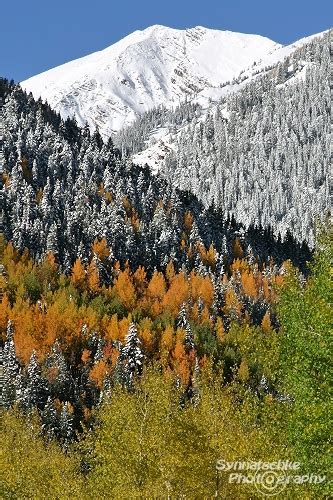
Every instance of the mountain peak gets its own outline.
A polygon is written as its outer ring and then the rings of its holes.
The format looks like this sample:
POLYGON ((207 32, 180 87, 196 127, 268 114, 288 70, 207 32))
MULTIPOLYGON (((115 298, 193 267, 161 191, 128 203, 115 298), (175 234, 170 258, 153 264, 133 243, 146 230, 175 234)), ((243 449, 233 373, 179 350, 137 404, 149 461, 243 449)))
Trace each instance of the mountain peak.
POLYGON ((270 52, 279 45, 263 36, 215 30, 199 26, 181 30, 156 24, 140 31, 136 31, 118 42, 105 49, 55 68, 22 82, 22 88, 32 92, 35 98, 42 98, 64 117, 75 116, 80 126, 87 122, 94 129, 97 125, 105 138, 130 123, 140 114, 159 105, 173 106, 183 100, 192 98, 206 88, 217 88, 224 83, 238 76, 240 72, 270 52))

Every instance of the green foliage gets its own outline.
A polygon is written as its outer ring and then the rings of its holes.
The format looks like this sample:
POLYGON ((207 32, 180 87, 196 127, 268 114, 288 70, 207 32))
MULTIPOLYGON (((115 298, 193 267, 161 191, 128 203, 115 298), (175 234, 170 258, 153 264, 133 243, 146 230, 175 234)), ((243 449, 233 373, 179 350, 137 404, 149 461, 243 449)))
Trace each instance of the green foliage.
POLYGON ((41 288, 41 284, 35 272, 31 271, 24 276, 24 281, 23 281, 25 288, 27 296, 32 302, 36 302, 40 298, 42 289, 41 288))
POLYGON ((216 463, 218 459, 233 460, 272 460, 286 456, 280 442, 278 427, 272 430, 269 424, 273 421, 279 422, 276 409, 253 398, 251 394, 245 394, 241 405, 235 405, 235 392, 237 387, 221 389, 219 382, 210 376, 199 385, 200 398, 197 405, 187 405, 183 410, 179 405, 180 389, 176 389, 171 379, 167 379, 156 370, 150 370, 145 375, 133 394, 119 388, 114 389, 110 400, 105 403, 97 414, 98 425, 94 433, 81 440, 79 448, 85 464, 90 470, 87 476, 87 496, 102 497, 105 490, 111 498, 162 497, 212 498, 218 489, 222 498, 246 498, 255 491, 254 486, 229 484, 227 474, 217 478, 216 463))
MULTIPOLYGON (((331 364, 332 318, 330 305, 332 301, 332 285, 330 281, 330 261, 332 257, 332 244, 329 239, 328 231, 321 236, 311 269, 312 273, 307 283, 303 287, 295 270, 290 273, 282 294, 279 306, 279 315, 283 330, 283 336, 281 342, 281 371, 280 375, 283 381, 283 390, 294 398, 293 410, 287 423, 290 441, 294 447, 295 459, 301 462, 307 472, 321 474, 328 474, 331 466, 330 451, 330 433, 329 417, 332 412, 332 375, 331 364)), ((328 482, 324 487, 328 494, 328 482)))
POLYGON ((55 443, 50 443, 46 445, 38 434, 39 426, 37 417, 32 418, 28 424, 20 415, 10 411, 1 414, 1 443, 0 496, 5 499, 36 498, 58 499, 63 498, 83 498, 83 482, 79 472, 79 463, 73 456, 64 454, 60 447, 55 443))

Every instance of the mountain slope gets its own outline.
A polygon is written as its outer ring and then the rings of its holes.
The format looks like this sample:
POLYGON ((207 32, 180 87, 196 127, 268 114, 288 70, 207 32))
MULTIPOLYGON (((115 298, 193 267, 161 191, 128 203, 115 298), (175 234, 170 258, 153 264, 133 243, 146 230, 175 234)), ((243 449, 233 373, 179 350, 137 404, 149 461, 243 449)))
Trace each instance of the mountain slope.
MULTIPOLYGON (((275 232, 285 236, 287 229, 299 240, 314 244, 314 221, 324 217, 329 207, 329 150, 330 104, 329 73, 330 61, 328 37, 325 33, 296 45, 289 55, 276 65, 268 65, 254 77, 244 78, 244 73, 227 87, 218 90, 228 92, 220 101, 200 106, 196 101, 184 103, 172 112, 163 108, 150 111, 117 135, 114 140, 119 148, 131 157, 135 164, 148 164, 152 170, 169 179, 173 185, 192 192, 208 205, 213 202, 248 225, 252 223, 273 227, 275 232), (231 85, 235 92, 230 92, 231 85)), ((285 48, 276 52, 289 53, 285 48)))
POLYGON ((131 122, 139 115, 146 111, 162 104, 172 106, 209 88, 218 88, 257 61, 280 48, 280 45, 262 36, 214 30, 198 27, 186 30, 178 30, 156 25, 131 34, 115 44, 103 50, 55 68, 22 82, 22 87, 36 98, 46 99, 53 109, 60 112, 64 118, 74 115, 81 126, 86 122, 94 129, 97 125, 105 138, 131 122))

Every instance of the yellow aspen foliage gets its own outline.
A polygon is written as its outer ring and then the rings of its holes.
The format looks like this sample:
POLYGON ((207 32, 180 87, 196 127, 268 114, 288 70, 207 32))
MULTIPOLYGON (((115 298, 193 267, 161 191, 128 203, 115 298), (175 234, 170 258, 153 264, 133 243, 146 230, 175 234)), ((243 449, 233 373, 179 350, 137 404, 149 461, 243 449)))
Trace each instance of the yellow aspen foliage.
POLYGON ((180 247, 183 252, 186 248, 186 241, 183 239, 182 240, 181 238, 180 247))
POLYGON ((96 293, 98 292, 100 283, 99 280, 99 275, 95 260, 93 259, 90 263, 87 270, 88 287, 91 292, 96 293))
POLYGON ((89 376, 90 379, 95 382, 96 385, 101 389, 103 385, 105 377, 107 373, 107 366, 104 360, 99 360, 93 367, 90 371, 89 376))
POLYGON ((249 380, 250 375, 248 365, 246 360, 244 359, 242 359, 241 363, 238 370, 238 378, 243 382, 245 382, 249 380))
POLYGON ((84 364, 88 362, 90 358, 90 354, 91 354, 90 350, 86 349, 84 349, 81 356, 81 360, 84 364))
POLYGON ((233 245, 233 254, 235 258, 239 258, 240 259, 242 258, 244 254, 239 238, 236 238, 233 245))
POLYGON ((135 290, 130 273, 129 269, 127 267, 124 271, 120 271, 118 277, 115 282, 114 289, 115 292, 124 306, 129 310, 133 309, 136 301, 135 290))
POLYGON ((220 317, 218 317, 216 323, 215 329, 217 338, 218 338, 221 343, 224 343, 226 339, 226 335, 224 327, 222 318, 220 317))
POLYGON ((92 252, 101 260, 108 258, 110 254, 110 250, 107 244, 106 238, 102 238, 101 240, 95 239, 95 240, 92 246, 92 252))
POLYGON ((244 271, 241 276, 243 290, 245 294, 246 295, 250 297, 256 298, 257 297, 257 293, 256 282, 253 273, 250 271, 244 271))
POLYGON ((190 211, 186 211, 184 215, 184 225, 185 229, 189 235, 190 231, 191 232, 193 224, 193 216, 190 211))
POLYGON ((106 332, 105 336, 106 340, 113 341, 120 340, 121 336, 119 328, 118 319, 117 314, 113 314, 109 323, 106 328, 106 332))
POLYGON ((85 288, 86 277, 86 273, 83 265, 80 258, 77 258, 72 268, 71 278, 71 282, 72 282, 74 286, 82 290, 85 288))
POLYGON ((268 312, 267 310, 262 320, 261 324, 261 328, 262 328, 264 332, 268 333, 271 329, 271 323, 269 310, 268 312))

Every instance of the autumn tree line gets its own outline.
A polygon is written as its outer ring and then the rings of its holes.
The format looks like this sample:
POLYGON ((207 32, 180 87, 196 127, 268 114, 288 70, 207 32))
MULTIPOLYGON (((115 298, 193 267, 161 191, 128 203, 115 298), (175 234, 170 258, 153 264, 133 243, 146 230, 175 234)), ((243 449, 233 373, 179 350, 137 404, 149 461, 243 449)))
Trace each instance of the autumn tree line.
MULTIPOLYGON (((253 257, 243 257, 240 241, 235 241, 233 259, 217 279, 214 273, 176 271, 171 259, 163 272, 156 271, 149 276, 141 265, 135 271, 110 259, 110 251, 105 240, 95 240, 91 250, 91 260, 84 265, 78 257, 68 275, 59 271, 56 258, 51 252, 39 263, 34 262, 27 251, 19 252, 2 240, 1 255, 6 271, 0 317, 6 383, 2 394, 5 456, 4 481, 7 497, 34 494, 29 482, 33 481, 41 495, 46 495, 46 484, 55 483, 54 499, 62 484, 61 469, 68 479, 63 498, 78 495, 89 498, 108 489, 112 497, 191 494, 202 495, 219 493, 224 498, 248 498, 253 492, 250 485, 230 485, 226 476, 217 478, 214 464, 220 457, 267 460, 302 457, 304 471, 328 470, 327 390, 329 302, 328 258, 332 251, 325 238, 307 279, 287 260, 279 267, 270 262, 260 267, 253 257), (321 365, 308 371, 314 360, 321 365), (48 479, 41 471, 43 466, 49 471, 48 479), (23 459, 23 477, 18 463, 23 459), (102 272, 110 278, 101 280, 102 272), (8 473, 14 467, 14 477, 8 473), (47 462, 51 456, 54 466, 47 462)), ((289 494, 310 498, 325 490, 326 486, 290 485, 289 494)), ((201 250, 204 260, 210 249, 201 250)))

